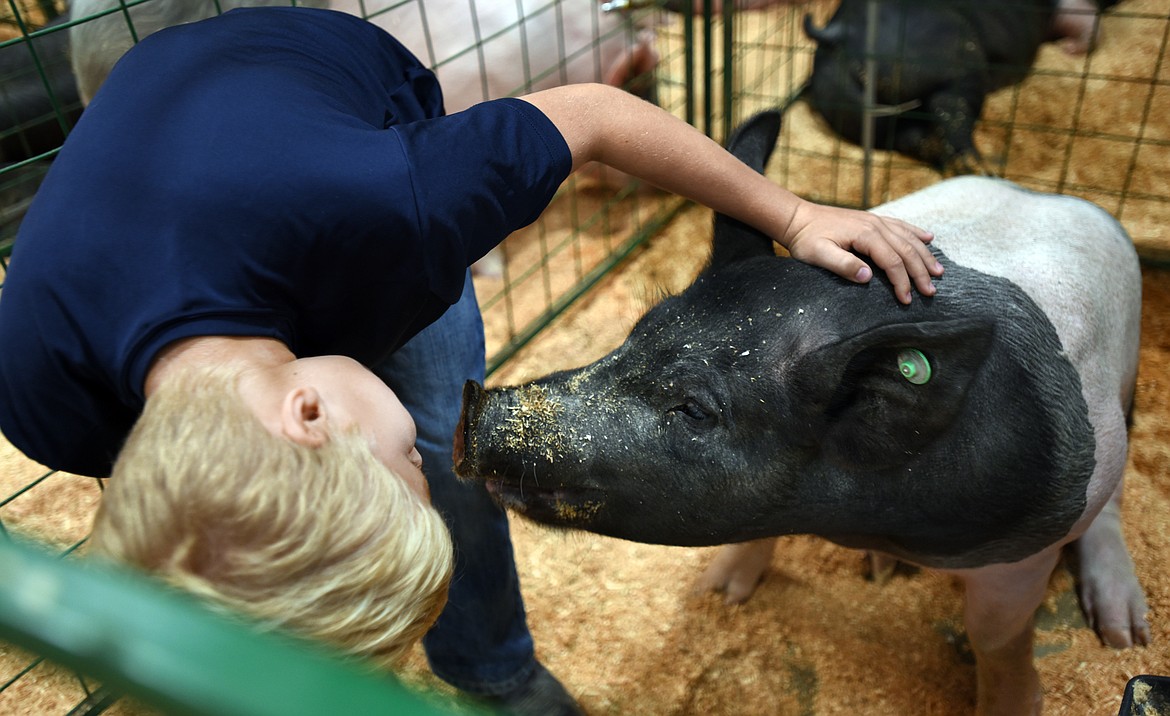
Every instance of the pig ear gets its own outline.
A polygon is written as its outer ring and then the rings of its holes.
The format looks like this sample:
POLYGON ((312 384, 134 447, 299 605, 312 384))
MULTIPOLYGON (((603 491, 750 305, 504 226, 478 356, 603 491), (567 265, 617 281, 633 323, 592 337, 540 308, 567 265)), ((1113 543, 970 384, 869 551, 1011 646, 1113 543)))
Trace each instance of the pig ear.
MULTIPOLYGON (((773 152, 780 129, 782 115, 779 110, 767 110, 754 115, 738 127, 728 140, 727 149, 735 156, 759 173, 763 174, 768 160, 773 152)), ((721 266, 747 257, 775 254, 772 241, 768 236, 745 224, 722 214, 715 214, 713 246, 709 267, 721 266)))
POLYGON ((727 141, 727 150, 757 172, 763 174, 767 163, 774 149, 781 125, 782 115, 778 108, 757 113, 737 127, 727 141))
POLYGON ((807 36, 820 44, 834 45, 842 41, 844 38, 843 24, 830 21, 824 28, 817 28, 814 24, 811 14, 806 14, 803 19, 803 28, 807 36))
POLYGON ((898 465, 940 438, 958 417, 979 370, 985 363, 993 341, 994 323, 979 319, 961 319, 948 321, 898 324, 880 327, 818 350, 808 357, 797 370, 795 395, 820 396, 805 404, 809 412, 806 424, 816 426, 822 450, 831 463, 848 468, 879 469, 898 465))

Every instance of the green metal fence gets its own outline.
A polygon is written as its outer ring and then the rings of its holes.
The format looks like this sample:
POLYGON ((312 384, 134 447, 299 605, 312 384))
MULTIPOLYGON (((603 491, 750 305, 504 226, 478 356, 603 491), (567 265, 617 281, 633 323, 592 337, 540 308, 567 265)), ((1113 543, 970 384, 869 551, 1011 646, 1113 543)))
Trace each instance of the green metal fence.
POLYGON ((241 621, 229 620, 181 594, 165 591, 139 576, 104 565, 67 562, 44 549, 16 540, 0 540, 0 636, 103 679, 103 687, 92 692, 79 708, 93 714, 126 691, 165 713, 180 716, 317 716, 330 712, 350 715, 398 713, 431 716, 456 713, 482 713, 466 706, 456 710, 439 697, 419 695, 391 677, 369 673, 318 646, 284 636, 261 632, 241 621))

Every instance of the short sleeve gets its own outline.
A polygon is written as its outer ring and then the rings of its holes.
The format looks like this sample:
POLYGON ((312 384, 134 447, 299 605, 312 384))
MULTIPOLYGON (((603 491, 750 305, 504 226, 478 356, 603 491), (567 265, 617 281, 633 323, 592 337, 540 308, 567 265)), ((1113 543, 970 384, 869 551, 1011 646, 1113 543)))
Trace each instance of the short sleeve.
POLYGON ((534 106, 521 100, 508 98, 484 103, 448 116, 391 128, 398 134, 414 193, 420 233, 426 242, 443 247, 428 252, 428 277, 434 292, 453 303, 462 289, 464 269, 516 230, 536 220, 571 171, 572 159, 567 143, 550 120, 534 106))

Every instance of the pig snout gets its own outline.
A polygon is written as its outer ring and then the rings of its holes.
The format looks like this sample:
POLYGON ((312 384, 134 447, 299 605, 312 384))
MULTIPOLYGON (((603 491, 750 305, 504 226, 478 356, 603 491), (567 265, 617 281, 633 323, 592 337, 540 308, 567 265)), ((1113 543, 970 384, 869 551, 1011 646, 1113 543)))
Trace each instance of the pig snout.
POLYGON ((477 469, 474 457, 474 451, 469 455, 467 451, 469 426, 478 425, 478 413, 484 390, 477 382, 469 380, 465 382, 463 390, 461 414, 455 432, 453 443, 453 461, 455 471, 462 476, 474 475, 477 469))
POLYGON ((501 506, 536 521, 585 529, 601 507, 602 492, 586 486, 568 486, 554 479, 552 466, 575 452, 570 443, 571 439, 557 424, 564 409, 559 401, 538 384, 511 389, 485 389, 473 380, 464 385, 462 413, 456 431, 453 456, 455 472, 461 478, 481 483, 501 506))

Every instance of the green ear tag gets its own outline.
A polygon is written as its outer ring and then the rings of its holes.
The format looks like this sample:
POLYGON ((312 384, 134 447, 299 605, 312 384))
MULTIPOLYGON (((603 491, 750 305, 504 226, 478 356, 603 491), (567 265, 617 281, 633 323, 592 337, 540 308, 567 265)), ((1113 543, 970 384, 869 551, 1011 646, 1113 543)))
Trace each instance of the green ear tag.
POLYGON ((900 352, 897 357, 899 370, 903 377, 911 383, 917 385, 925 384, 931 379, 932 373, 930 363, 924 354, 916 349, 907 349, 900 352))

